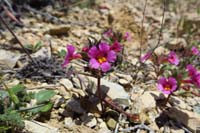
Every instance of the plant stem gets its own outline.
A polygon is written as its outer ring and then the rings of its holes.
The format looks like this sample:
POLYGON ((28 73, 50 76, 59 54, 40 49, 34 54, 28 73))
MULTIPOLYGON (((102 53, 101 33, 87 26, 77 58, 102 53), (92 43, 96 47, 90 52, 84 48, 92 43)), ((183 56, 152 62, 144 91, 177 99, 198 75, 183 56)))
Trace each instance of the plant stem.
POLYGON ((101 71, 99 70, 97 78, 97 89, 98 97, 99 97, 102 110, 102 114, 104 112, 104 108, 102 99, 101 90, 101 86, 100 88, 101 82, 101 71))
POLYGON ((166 106, 168 102, 171 95, 170 93, 165 101, 164 106, 166 106))

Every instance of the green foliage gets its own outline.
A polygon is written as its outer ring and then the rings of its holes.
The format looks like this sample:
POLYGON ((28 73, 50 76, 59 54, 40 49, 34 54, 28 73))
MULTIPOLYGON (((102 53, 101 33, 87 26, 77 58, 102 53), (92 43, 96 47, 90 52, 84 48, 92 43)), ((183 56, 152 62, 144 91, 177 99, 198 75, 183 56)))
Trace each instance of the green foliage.
POLYGON ((29 50, 34 53, 40 49, 41 49, 42 45, 42 43, 43 42, 39 41, 34 45, 29 44, 25 45, 25 48, 29 50))
POLYGON ((11 108, 4 110, 4 113, 0 115, 0 132, 2 132, 13 128, 14 129, 18 129, 18 130, 23 128, 24 126, 23 118, 21 117, 20 113, 19 113, 15 110, 14 110, 11 108))
POLYGON ((55 92, 52 90, 43 90, 39 91, 39 92, 35 94, 35 98, 37 101, 37 103, 41 103, 51 100, 49 99, 55 95, 55 92))
POLYGON ((58 52, 58 56, 62 58, 65 57, 66 53, 66 50, 62 49, 62 50, 58 52))
POLYGON ((32 116, 41 112, 45 112, 49 111, 52 107, 53 105, 54 104, 50 102, 50 100, 55 94, 55 92, 51 90, 44 90, 40 91, 37 93, 31 93, 33 92, 27 93, 27 92, 25 88, 21 83, 10 88, 8 88, 5 90, 0 90, 0 132, 4 132, 8 130, 16 131, 23 128, 24 126, 24 121, 23 123, 24 118, 27 118, 32 117, 32 116), (38 102, 36 103, 32 107, 26 108, 27 104, 31 102, 31 100, 35 100, 38 102))

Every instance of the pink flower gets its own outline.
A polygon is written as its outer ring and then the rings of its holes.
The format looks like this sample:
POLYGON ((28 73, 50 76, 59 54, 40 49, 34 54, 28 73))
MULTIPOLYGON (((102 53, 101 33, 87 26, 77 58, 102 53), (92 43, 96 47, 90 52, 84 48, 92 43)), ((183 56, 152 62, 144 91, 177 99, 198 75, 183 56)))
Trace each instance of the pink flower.
POLYGON ((200 73, 196 73, 195 75, 191 76, 191 80, 194 85, 199 88, 200 88, 200 73))
POLYGON ((150 52, 148 52, 140 58, 140 61, 143 63, 150 58, 152 53, 150 52))
POLYGON ((112 29, 110 29, 102 34, 106 37, 113 37, 114 34, 112 29))
POLYGON ((179 60, 178 57, 175 52, 171 51, 169 54, 167 60, 168 58, 168 62, 172 63, 170 64, 178 65, 179 64, 179 60))
POLYGON ((111 50, 109 45, 106 43, 101 42, 101 43, 97 45, 99 46, 95 46, 91 47, 88 53, 88 55, 90 58, 89 64, 91 68, 95 69, 99 69, 99 68, 104 72, 106 72, 110 70, 111 69, 111 65, 110 63, 114 62, 116 59, 116 53, 112 50, 111 50))
POLYGON ((191 49, 191 50, 193 54, 194 55, 198 55, 200 52, 194 45, 191 49))
POLYGON ((88 52, 89 51, 89 47, 87 46, 86 46, 82 48, 83 53, 84 52, 88 52))
POLYGON ((131 41, 131 37, 129 32, 126 32, 123 38, 125 39, 123 40, 131 41))
POLYGON ((194 68, 194 66, 190 64, 186 66, 186 68, 188 71, 190 76, 192 76, 196 74, 197 72, 196 68, 194 68))
POLYGON ((172 77, 166 78, 163 77, 159 79, 158 82, 157 88, 163 92, 165 94, 170 94, 174 92, 177 88, 177 83, 176 79, 172 77))
POLYGON ((122 48, 121 44, 117 41, 116 40, 110 48, 110 50, 114 50, 116 52, 120 52, 122 48))
POLYGON ((66 47, 68 52, 67 53, 65 57, 64 61, 62 65, 62 67, 65 67, 71 60, 81 58, 81 55, 76 53, 75 51, 75 47, 72 45, 67 45, 66 47))

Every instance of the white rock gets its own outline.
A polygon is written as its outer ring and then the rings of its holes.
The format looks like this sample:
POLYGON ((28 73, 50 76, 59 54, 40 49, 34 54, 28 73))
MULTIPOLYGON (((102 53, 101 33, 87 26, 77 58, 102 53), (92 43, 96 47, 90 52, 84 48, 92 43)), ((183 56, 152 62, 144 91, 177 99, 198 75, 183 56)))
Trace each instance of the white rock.
MULTIPOLYGON (((126 100, 128 104, 129 102, 129 97, 128 93, 124 90, 124 87, 118 84, 102 79, 101 80, 101 90, 103 94, 105 94, 113 100, 120 103, 120 100, 126 100)), ((89 77, 89 80, 96 84, 97 80, 98 79, 89 77)), ((92 91, 94 94, 96 91, 96 86, 96 85, 92 87, 94 88, 90 88, 89 92, 90 91, 92 91)), ((124 104, 123 102, 122 104, 124 104)))
POLYGON ((2 67, 9 68, 13 68, 16 64, 16 62, 20 59, 21 55, 16 53, 15 53, 5 50, 0 49, 0 66, 2 67))
POLYGON ((64 125, 65 127, 70 129, 71 128, 75 125, 75 124, 72 119, 71 117, 66 117, 64 120, 64 125))
POLYGON ((98 130, 98 133, 112 133, 112 131, 111 131, 107 128, 102 128, 98 130))
POLYGON ((125 79, 119 79, 119 83, 122 85, 128 85, 130 82, 125 79))
POLYGON ((85 115, 81 116, 81 119, 85 125, 91 128, 95 127, 97 125, 97 121, 93 114, 89 113, 87 114, 83 114, 85 115))
POLYGON ((147 91, 145 92, 144 93, 144 94, 140 96, 139 100, 141 103, 141 107, 139 108, 143 109, 150 108, 148 109, 152 108, 155 108, 156 107, 156 103, 155 98, 151 93, 153 93, 151 91, 147 91))
POLYGON ((60 84, 61 84, 68 90, 69 90, 73 89, 73 85, 71 81, 68 79, 64 78, 60 80, 60 84))
POLYGON ((26 120, 24 121, 25 123, 25 128, 28 132, 35 133, 42 133, 40 132, 47 133, 59 133, 59 130, 57 128, 53 127, 50 126, 44 123, 39 122, 35 121, 34 122, 26 120))

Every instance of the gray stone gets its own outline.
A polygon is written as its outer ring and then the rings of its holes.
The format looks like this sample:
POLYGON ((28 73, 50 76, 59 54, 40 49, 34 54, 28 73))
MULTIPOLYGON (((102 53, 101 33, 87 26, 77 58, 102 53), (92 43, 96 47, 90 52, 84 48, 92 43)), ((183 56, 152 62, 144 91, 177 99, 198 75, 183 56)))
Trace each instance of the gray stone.
POLYGON ((20 59, 21 55, 16 53, 15 53, 5 50, 0 49, 0 66, 2 67, 9 68, 13 68, 16 64, 19 59, 20 59))
MULTIPOLYGON (((129 94, 125 91, 123 86, 120 85, 113 82, 108 81, 103 79, 101 79, 101 88, 102 94, 106 94, 109 97, 116 102, 118 102, 120 104, 120 101, 124 100, 123 101, 123 103, 121 103, 122 104, 126 103, 125 102, 125 100, 128 105, 129 103, 129 94)), ((97 80, 98 79, 94 78, 89 77, 89 80, 92 81, 95 85, 91 88, 90 86, 88 91, 93 91, 91 92, 95 93, 97 88, 96 89, 96 84, 97 80)))
POLYGON ((59 130, 57 128, 53 127, 50 126, 44 123, 39 122, 35 121, 34 122, 26 120, 24 121, 25 123, 25 127, 26 131, 33 133, 42 133, 40 132, 47 133, 59 133, 59 130))
POLYGON ((180 110, 176 108, 170 108, 170 109, 167 114, 168 114, 170 118, 174 119, 180 123, 181 123, 186 126, 191 130, 193 131, 191 132, 195 132, 195 130, 199 127, 200 123, 200 115, 198 114, 187 110, 181 109, 180 110))
POLYGON ((102 128, 98 130, 98 133, 112 133, 112 131, 111 131, 107 128, 102 128))
POLYGON ((71 111, 75 112, 79 114, 84 114, 85 112, 85 111, 81 106, 80 102, 74 99, 71 99, 66 102, 66 107, 71 111))

